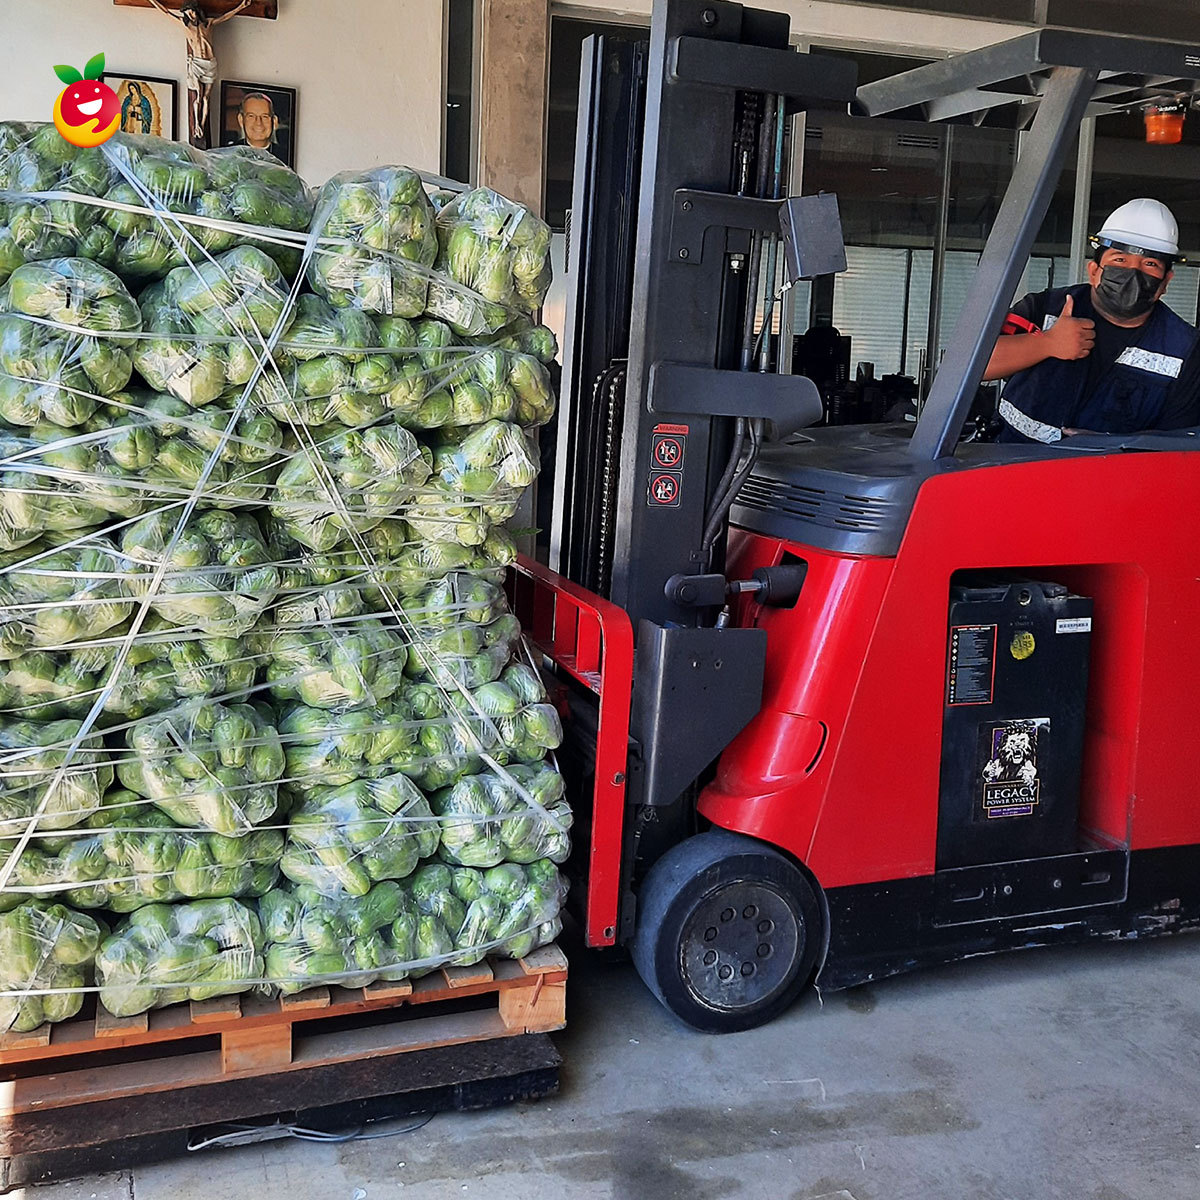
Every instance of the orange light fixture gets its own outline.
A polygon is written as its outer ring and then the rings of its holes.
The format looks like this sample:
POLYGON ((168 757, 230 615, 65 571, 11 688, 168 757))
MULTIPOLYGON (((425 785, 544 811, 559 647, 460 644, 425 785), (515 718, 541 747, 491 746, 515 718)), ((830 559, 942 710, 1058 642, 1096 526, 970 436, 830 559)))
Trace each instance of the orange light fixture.
POLYGON ((1159 106, 1147 107, 1144 112, 1147 144, 1174 145, 1182 142, 1186 111, 1181 105, 1159 106))

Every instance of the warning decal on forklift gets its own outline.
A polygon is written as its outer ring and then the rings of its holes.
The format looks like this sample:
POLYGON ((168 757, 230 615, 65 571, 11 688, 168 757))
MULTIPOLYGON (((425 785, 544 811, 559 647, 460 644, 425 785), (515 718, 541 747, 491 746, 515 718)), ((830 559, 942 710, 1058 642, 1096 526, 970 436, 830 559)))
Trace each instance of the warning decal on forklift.
POLYGON ((681 468, 683 461, 685 440, 679 436, 671 435, 655 434, 653 438, 652 454, 653 466, 657 468, 676 469, 681 468))
POLYGON ((1045 741, 1050 725, 1049 717, 1037 717, 980 726, 982 769, 982 808, 987 819, 1031 816, 1040 799, 1039 754, 1046 751, 1045 741))
POLYGON ((663 471, 677 472, 683 470, 687 436, 690 430, 687 425, 662 423, 654 427, 652 433, 650 466, 653 471, 663 471))
POLYGON ((998 625, 957 625, 951 628, 948 661, 947 705, 991 704, 993 700, 998 625))
POLYGON ((660 472, 651 476, 648 488, 648 503, 655 507, 679 507, 680 503, 682 474, 671 472, 660 472))

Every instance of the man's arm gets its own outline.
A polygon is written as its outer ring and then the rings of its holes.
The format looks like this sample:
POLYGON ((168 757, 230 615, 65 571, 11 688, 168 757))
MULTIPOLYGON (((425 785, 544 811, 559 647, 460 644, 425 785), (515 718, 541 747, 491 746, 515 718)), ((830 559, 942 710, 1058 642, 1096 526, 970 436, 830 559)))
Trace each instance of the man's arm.
POLYGON ((1003 334, 998 340, 984 373, 984 381, 1003 379, 1052 358, 1070 361, 1088 357, 1095 343, 1095 328, 1093 320, 1073 317, 1073 297, 1068 294, 1061 313, 1048 331, 1023 334, 1003 334))

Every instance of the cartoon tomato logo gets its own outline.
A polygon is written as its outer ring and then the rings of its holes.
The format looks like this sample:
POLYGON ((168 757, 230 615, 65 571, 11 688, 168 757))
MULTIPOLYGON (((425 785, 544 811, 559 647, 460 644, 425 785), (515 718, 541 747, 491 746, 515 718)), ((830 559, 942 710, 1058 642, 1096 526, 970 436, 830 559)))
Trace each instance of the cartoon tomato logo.
POLYGON ((88 148, 100 145, 115 133, 120 123, 120 100, 114 91, 100 80, 104 70, 104 56, 101 52, 87 62, 83 73, 68 65, 56 65, 54 71, 66 85, 55 101, 53 108, 54 124, 63 138, 77 147, 88 148))

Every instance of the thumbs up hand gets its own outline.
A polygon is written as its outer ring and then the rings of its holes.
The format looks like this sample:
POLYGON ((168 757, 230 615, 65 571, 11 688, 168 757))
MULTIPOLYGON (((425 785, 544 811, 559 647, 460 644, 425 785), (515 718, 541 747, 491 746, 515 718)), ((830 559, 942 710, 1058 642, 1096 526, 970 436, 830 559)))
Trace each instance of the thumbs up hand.
POLYGON ((1068 361, 1084 359, 1090 355, 1096 340, 1094 320, 1073 316, 1073 296, 1067 295, 1059 318, 1045 335, 1051 357, 1068 361))

